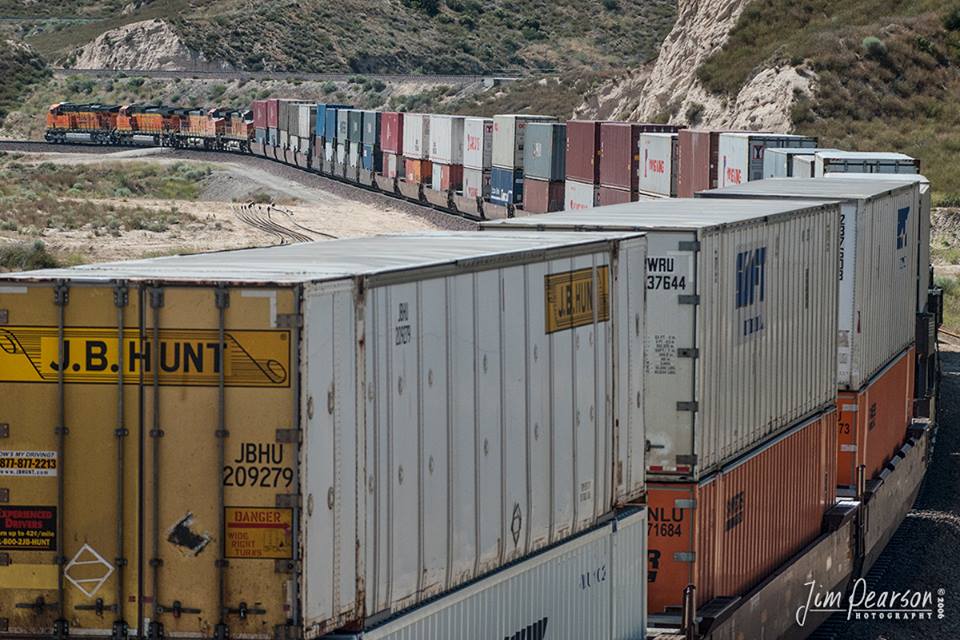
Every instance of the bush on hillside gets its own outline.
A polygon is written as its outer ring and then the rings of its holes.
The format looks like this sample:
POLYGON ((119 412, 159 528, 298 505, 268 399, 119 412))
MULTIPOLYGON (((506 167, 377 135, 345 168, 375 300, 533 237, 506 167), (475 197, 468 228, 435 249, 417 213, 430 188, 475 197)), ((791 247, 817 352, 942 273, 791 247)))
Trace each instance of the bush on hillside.
POLYGON ((869 36, 863 39, 862 46, 868 56, 873 59, 879 61, 886 60, 888 52, 886 45, 878 38, 874 36, 869 36))

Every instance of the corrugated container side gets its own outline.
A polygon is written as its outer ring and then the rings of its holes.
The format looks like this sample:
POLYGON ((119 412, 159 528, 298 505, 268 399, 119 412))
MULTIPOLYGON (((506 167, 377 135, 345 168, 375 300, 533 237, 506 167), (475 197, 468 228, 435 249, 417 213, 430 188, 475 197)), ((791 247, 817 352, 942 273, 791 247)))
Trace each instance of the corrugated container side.
POLYGON ((763 179, 763 165, 766 148, 817 148, 817 139, 812 137, 788 135, 731 133, 723 132, 719 137, 720 172, 717 186, 722 187, 763 179))
POLYGON ((628 640, 643 637, 646 631, 646 512, 640 511, 622 517, 574 540, 555 547, 471 585, 362 633, 330 636, 329 640, 467 640, 488 640, 492 638, 574 640, 589 638, 628 640))
POLYGON ((405 173, 405 169, 403 157, 393 153, 385 152, 384 151, 382 164, 383 168, 383 174, 388 178, 404 178, 405 173))
POLYGON ((379 146, 365 144, 361 146, 361 165, 364 170, 375 173, 379 173, 383 170, 382 159, 382 155, 379 146))
POLYGON ((815 169, 815 157, 811 156, 794 156, 792 161, 793 163, 792 176, 800 178, 810 178, 814 177, 815 169))
POLYGON ((432 163, 428 160, 412 158, 404 158, 405 167, 404 168, 404 175, 407 182, 418 184, 430 184, 432 181, 432 163))
POLYGON ((493 120, 488 118, 466 118, 464 122, 464 154, 463 163, 466 168, 470 169, 489 170, 492 166, 493 120))
POLYGON ((254 100, 252 103, 253 116, 254 120, 254 127, 257 129, 265 129, 268 127, 267 120, 268 122, 267 113, 267 101, 263 100, 254 100))
POLYGON ((600 152, 599 181, 601 185, 631 191, 636 191, 638 187, 638 177, 640 152, 639 141, 641 130, 639 126, 633 123, 615 122, 603 122, 600 126, 600 152))
POLYGON ((913 346, 900 355, 870 381, 860 392, 840 391, 837 403, 840 420, 840 432, 838 448, 838 485, 849 490, 857 490, 857 469, 863 464, 867 480, 874 479, 905 441, 909 424, 913 414, 913 398, 915 350, 913 346))
POLYGON ((623 189, 605 186, 600 186, 597 195, 597 206, 605 206, 628 203, 637 200, 638 196, 637 192, 633 192, 623 189))
POLYGON ((430 147, 430 114, 406 113, 403 117, 403 155, 409 159, 428 159, 430 147))
POLYGON ((572 180, 582 183, 598 184, 600 176, 600 139, 601 123, 597 121, 580 121, 572 120, 567 122, 566 166, 565 176, 568 182, 572 180))
POLYGON ((676 195, 676 178, 677 134, 659 133, 644 133, 639 136, 640 154, 640 160, 638 188, 641 191, 669 197, 676 195))
POLYGON ((463 178, 463 196, 471 198, 479 198, 486 200, 490 198, 491 182, 491 172, 473 168, 465 167, 463 178))
POLYGON ((562 210, 564 206, 564 183, 560 181, 548 181, 526 177, 524 183, 524 211, 528 213, 544 213, 562 210))
POLYGON ((881 153, 868 153, 858 154, 854 152, 840 152, 838 153, 817 153, 815 158, 814 177, 821 177, 828 173, 871 173, 894 174, 920 174, 919 160, 898 153, 885 154, 881 153))
POLYGON ((463 149, 464 135, 464 117, 460 116, 432 114, 430 118, 430 150, 429 157, 432 162, 450 165, 462 165, 464 153, 463 149))
POLYGON ((549 181, 563 180, 565 172, 566 126, 560 123, 530 123, 527 127, 525 144, 523 168, 525 177, 549 181))
POLYGON ((363 129, 362 136, 363 145, 380 145, 382 116, 381 112, 377 111, 368 110, 362 112, 362 125, 363 129))
POLYGON ((363 111, 355 109, 347 110, 348 116, 348 125, 347 140, 352 143, 362 143, 363 137, 363 111))
POLYGON ((403 114, 398 112, 383 112, 381 120, 381 145, 385 152, 400 155, 403 151, 403 114))
POLYGON ((278 128, 279 110, 279 99, 269 99, 266 101, 267 105, 267 128, 278 128))
POLYGON ((523 204, 523 199, 524 179, 522 169, 513 170, 494 166, 491 171, 491 182, 490 201, 503 205, 512 204, 523 204))
POLYGON ((714 187, 711 181, 711 140, 715 137, 711 131, 687 129, 678 132, 678 197, 685 198, 692 198, 696 192, 714 187))
POLYGON ((522 169, 524 160, 526 128, 530 123, 556 121, 554 117, 537 115, 525 115, 496 115, 493 119, 493 141, 492 162, 493 166, 504 168, 522 169))
POLYGON ((667 608, 682 606, 683 589, 689 584, 695 584, 698 607, 718 596, 740 596, 763 580, 820 534, 824 512, 835 502, 837 422, 837 412, 831 411, 815 418, 698 483, 651 483, 648 487, 649 528, 648 553, 648 611, 653 614, 663 613, 667 608))
POLYGON ((599 193, 600 187, 595 184, 588 184, 568 179, 565 182, 565 210, 575 210, 591 208, 599 205, 599 193))
POLYGON ((349 115, 351 111, 350 109, 342 109, 336 111, 337 124, 336 137, 338 144, 345 143, 349 140, 349 132, 350 128, 349 123, 349 115))

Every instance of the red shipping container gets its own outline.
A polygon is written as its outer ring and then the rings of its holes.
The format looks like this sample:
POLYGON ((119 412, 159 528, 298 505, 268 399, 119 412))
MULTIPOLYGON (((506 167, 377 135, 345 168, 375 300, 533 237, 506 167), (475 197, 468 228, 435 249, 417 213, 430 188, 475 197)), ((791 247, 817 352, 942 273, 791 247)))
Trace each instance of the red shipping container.
POLYGON ((743 595, 821 534, 823 515, 835 502, 837 413, 831 410, 796 427, 699 483, 652 483, 648 485, 649 532, 648 571, 648 611, 652 614, 664 613, 667 608, 682 606, 682 590, 689 584, 696 585, 696 599, 698 607, 716 597, 743 595))
POLYGON ((263 100, 254 100, 252 103, 253 119, 255 128, 264 129, 268 128, 267 119, 267 101, 263 100))
POLYGON ((463 165, 453 165, 439 164, 440 170, 440 191, 445 192, 451 190, 458 191, 462 188, 463 178, 463 165))
POLYGON ((600 121, 585 120, 581 121, 572 120, 567 122, 566 161, 566 179, 591 184, 598 184, 600 173, 600 137, 601 125, 600 121))
POLYGON ((601 124, 600 133, 600 184, 609 187, 614 187, 636 191, 638 187, 639 145, 639 137, 642 132, 642 126, 632 123, 606 122, 601 124))
POLYGON ((638 200, 638 193, 635 191, 605 186, 601 186, 599 190, 599 206, 603 206, 628 203, 638 200))
POLYGON ((267 116, 267 128, 277 128, 279 119, 279 99, 266 99, 267 106, 266 108, 267 116))
POLYGON ((741 130, 711 130, 683 129, 678 132, 677 177, 677 197, 687 198, 692 197, 699 191, 718 188, 719 133, 736 132, 741 130))
POLYGON ((432 164, 429 160, 405 158, 405 181, 411 183, 427 183, 431 181, 432 177, 432 164))
POLYGON ((381 134, 380 145, 383 151, 395 154, 401 154, 403 142, 403 114, 398 112, 383 112, 381 116, 381 134))
POLYGON ((544 213, 563 210, 565 193, 563 181, 551 181, 529 178, 524 178, 524 196, 523 210, 528 213, 544 213))
POLYGON ((857 470, 860 465, 865 465, 865 480, 873 479, 900 448, 906 439, 908 426, 912 416, 915 364, 915 347, 910 347, 885 367, 863 388, 857 392, 841 391, 838 397, 839 425, 838 462, 838 486, 855 491, 857 486, 857 470))

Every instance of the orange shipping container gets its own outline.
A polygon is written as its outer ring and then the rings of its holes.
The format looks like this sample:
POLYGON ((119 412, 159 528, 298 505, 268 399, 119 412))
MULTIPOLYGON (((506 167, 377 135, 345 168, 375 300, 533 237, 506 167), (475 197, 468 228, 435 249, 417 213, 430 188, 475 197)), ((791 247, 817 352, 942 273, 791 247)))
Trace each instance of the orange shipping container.
POLYGON ((698 607, 716 597, 741 595, 757 584, 821 533, 823 515, 836 499, 836 470, 837 412, 830 411, 803 423, 698 483, 652 483, 648 485, 649 524, 648 565, 648 609, 651 614, 663 613, 669 607, 682 607, 682 591, 689 584, 695 584, 698 607))
POLYGON ((405 181, 412 183, 426 183, 432 180, 432 163, 428 160, 407 158, 405 161, 405 181))
POLYGON ((915 348, 911 346, 895 358, 858 392, 842 391, 838 397, 839 425, 838 450, 838 485, 849 491, 856 491, 858 466, 865 465, 865 479, 874 478, 883 468, 905 441, 912 412, 915 378, 915 348))

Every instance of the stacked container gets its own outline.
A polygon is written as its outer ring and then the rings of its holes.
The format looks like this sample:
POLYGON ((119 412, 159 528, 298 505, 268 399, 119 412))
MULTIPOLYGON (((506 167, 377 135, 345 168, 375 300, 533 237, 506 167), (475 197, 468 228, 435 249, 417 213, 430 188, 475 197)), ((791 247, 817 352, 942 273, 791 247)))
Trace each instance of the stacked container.
MULTIPOLYGON (((601 121, 582 121, 572 120, 567 122, 567 139, 565 161, 566 165, 565 178, 565 200, 564 209, 573 210, 589 208, 599 205, 599 193, 601 146, 601 121)), ((620 132, 629 137, 629 131, 620 132)))
POLYGON ((722 132, 735 132, 731 130, 717 130, 683 129, 678 132, 678 150, 677 195, 682 198, 692 198, 699 191, 716 188, 718 184, 719 150, 719 137, 722 132))
POLYGON ((362 112, 362 151, 361 166, 366 172, 377 173, 382 172, 382 153, 380 147, 382 120, 382 113, 377 111, 368 110, 362 112))
MULTIPOLYGON (((647 123, 603 122, 600 126, 599 188, 598 201, 601 205, 619 204, 638 200, 639 178, 644 171, 644 167, 641 163, 642 154, 640 136, 649 133, 659 133, 670 134, 676 132, 677 126, 647 123)), ((578 144, 587 144, 582 141, 578 144)))
POLYGON ((523 168, 526 130, 529 123, 556 121, 554 117, 535 115, 496 115, 493 119, 493 141, 490 201, 503 206, 523 204, 523 168))
POLYGON ((648 249, 645 292, 646 318, 639 329, 645 346, 642 389, 629 389, 646 418, 650 516, 649 587, 652 614, 682 605, 682 587, 695 583, 700 604, 716 596, 741 596, 820 534, 823 512, 835 502, 836 390, 833 380, 837 358, 837 276, 840 205, 836 202, 724 201, 664 199, 599 208, 584 212, 566 212, 484 223, 483 230, 502 234, 512 230, 638 231, 647 233, 648 249), (773 530, 778 533, 770 544, 751 543, 773 530))
POLYGON ((526 128, 524 158, 524 210, 529 213, 544 213, 564 209, 564 190, 566 135, 566 125, 561 123, 531 123, 526 128))
POLYGON ((405 178, 406 182, 432 184, 432 167, 429 159, 430 147, 430 124, 431 118, 430 114, 412 113, 407 113, 403 115, 402 145, 405 169, 405 178))
POLYGON ((817 148, 817 141, 816 137, 783 134, 735 133, 720 133, 718 148, 719 157, 718 178, 718 188, 764 179, 764 157, 766 148, 817 148))
POLYGON ((639 140, 639 148, 640 162, 638 180, 638 192, 659 197, 677 197, 677 176, 678 134, 664 133, 641 133, 639 140))
POLYGON ((430 118, 429 158, 432 164, 432 189, 439 192, 461 191, 463 181, 464 137, 464 116, 433 114, 430 118))
POLYGON ((493 130, 493 120, 488 118, 469 118, 464 119, 463 158, 464 169, 463 180, 463 193, 464 197, 487 200, 490 196, 492 160, 493 130))
POLYGON ((381 117, 381 134, 380 143, 383 155, 382 170, 385 176, 391 179, 404 177, 403 156, 403 114, 399 112, 384 112, 381 117))
POLYGON ((919 180, 898 180, 892 175, 889 180, 778 178, 700 193, 714 202, 725 197, 744 204, 747 198, 777 198, 783 200, 840 201, 839 307, 836 322, 838 352, 836 377, 840 394, 838 405, 845 429, 837 454, 842 464, 841 484, 846 492, 854 493, 858 484, 851 471, 863 464, 870 480, 906 438, 907 422, 912 413, 913 355, 896 364, 913 346, 916 333, 916 315, 925 302, 928 265, 920 263, 920 245, 929 245, 929 227, 919 180), (880 407, 887 413, 883 417, 877 413, 880 407), (882 396, 888 404, 877 403, 882 396))
POLYGON ((268 140, 267 113, 267 100, 253 100, 252 105, 255 133, 255 142, 259 144, 266 144, 268 140))
POLYGON ((875 152, 851 152, 832 150, 823 150, 815 154, 814 162, 813 177, 820 177, 831 173, 920 174, 920 161, 908 155, 897 153, 875 152))
POLYGON ((279 99, 268 99, 266 102, 266 115, 268 142, 269 146, 279 146, 279 99))
POLYGON ((815 153, 823 150, 807 148, 772 148, 766 150, 764 154, 764 169, 763 173, 764 179, 792 177, 813 177, 812 170, 806 170, 802 168, 807 164, 798 164, 806 160, 812 160, 815 153))
POLYGON ((324 168, 326 172, 333 172, 333 164, 336 158, 336 152, 338 132, 338 113, 342 110, 350 108, 348 105, 322 105, 323 116, 321 129, 320 107, 318 107, 318 135, 322 136, 323 140, 323 152, 324 168))
POLYGON ((354 111, 351 109, 341 109, 336 112, 337 124, 335 156, 335 160, 339 174, 342 175, 346 169, 349 153, 349 148, 350 114, 354 111))
POLYGON ((351 170, 359 169, 363 143, 363 111, 358 109, 348 110, 348 125, 347 140, 348 146, 347 150, 348 166, 351 170))

